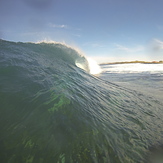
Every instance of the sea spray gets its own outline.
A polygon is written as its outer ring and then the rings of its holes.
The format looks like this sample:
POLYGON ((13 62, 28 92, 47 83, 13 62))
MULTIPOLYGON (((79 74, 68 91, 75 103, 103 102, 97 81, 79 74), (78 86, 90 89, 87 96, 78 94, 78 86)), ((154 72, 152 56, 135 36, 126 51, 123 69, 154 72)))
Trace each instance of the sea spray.
POLYGON ((99 65, 98 65, 96 61, 89 57, 87 58, 89 65, 90 73, 93 74, 100 74, 102 70, 101 69, 99 65))

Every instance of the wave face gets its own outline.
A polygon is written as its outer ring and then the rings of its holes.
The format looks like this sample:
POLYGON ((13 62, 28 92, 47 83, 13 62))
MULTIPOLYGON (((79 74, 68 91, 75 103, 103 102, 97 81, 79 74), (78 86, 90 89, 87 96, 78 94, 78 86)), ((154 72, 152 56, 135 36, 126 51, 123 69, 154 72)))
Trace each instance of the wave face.
POLYGON ((91 162, 113 163, 149 162, 147 157, 151 155, 150 146, 158 146, 163 143, 163 136, 162 121, 163 117, 162 104, 156 100, 136 92, 102 80, 88 73, 89 70, 87 60, 71 48, 60 44, 52 44, 42 43, 38 44, 28 43, 17 43, 0 40, 0 140, 0 158, 1 162, 10 162, 15 163, 19 162, 34 163, 54 162, 58 163, 63 162, 78 163, 93 163, 91 162), (84 71, 76 66, 76 62, 86 68, 84 69, 88 71, 84 71))

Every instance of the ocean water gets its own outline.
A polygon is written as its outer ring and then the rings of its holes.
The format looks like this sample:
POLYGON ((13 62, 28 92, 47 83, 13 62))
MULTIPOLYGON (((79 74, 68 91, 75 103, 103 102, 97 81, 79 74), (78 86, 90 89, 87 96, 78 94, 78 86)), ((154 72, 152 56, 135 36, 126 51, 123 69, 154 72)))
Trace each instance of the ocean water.
POLYGON ((162 81, 163 71, 152 72, 148 71, 140 72, 124 70, 123 72, 117 72, 123 69, 121 64, 119 69, 117 65, 106 65, 101 67, 102 71, 100 75, 94 75, 90 74, 93 68, 89 65, 89 61, 76 50, 60 43, 30 43, 12 42, 0 40, 0 140, 0 162, 7 163, 73 163, 152 163, 162 162, 163 142, 163 120, 162 81), (152 94, 154 90, 159 95, 152 94))
POLYGON ((101 78, 125 87, 142 93, 149 96, 153 97, 158 100, 163 101, 163 64, 150 64, 133 63, 129 64, 115 64, 101 65, 101 68, 103 72, 100 74, 100 78, 101 78))

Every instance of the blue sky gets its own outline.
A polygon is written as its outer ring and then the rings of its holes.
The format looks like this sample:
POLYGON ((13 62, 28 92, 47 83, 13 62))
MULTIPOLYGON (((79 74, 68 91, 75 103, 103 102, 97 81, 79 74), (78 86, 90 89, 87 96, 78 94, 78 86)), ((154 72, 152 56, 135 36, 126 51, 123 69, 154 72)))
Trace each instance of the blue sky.
POLYGON ((50 40, 64 42, 72 46, 79 48, 85 55, 93 58, 99 62, 104 62, 138 60, 163 60, 163 1, 161 0, 0 0, 0 38, 13 41, 34 42, 45 40, 50 40))

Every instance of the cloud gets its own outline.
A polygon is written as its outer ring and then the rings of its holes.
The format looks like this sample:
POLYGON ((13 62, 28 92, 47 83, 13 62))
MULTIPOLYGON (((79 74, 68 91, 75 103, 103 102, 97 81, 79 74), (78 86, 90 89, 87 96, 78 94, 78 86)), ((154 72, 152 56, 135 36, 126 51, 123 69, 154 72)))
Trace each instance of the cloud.
POLYGON ((116 43, 116 48, 119 50, 129 52, 132 50, 124 46, 117 44, 116 43))
MULTIPOLYGON (((58 28, 62 29, 66 29, 74 32, 75 31, 79 31, 77 33, 83 30, 80 28, 73 27, 65 24, 57 24, 49 23, 48 26, 49 27, 53 28, 57 28, 60 29, 58 28)), ((81 36, 80 34, 74 34, 74 36, 78 37, 82 37, 81 36)))
POLYGON ((90 46, 94 48, 104 48, 106 46, 104 45, 99 43, 87 42, 82 45, 84 46, 90 46))
POLYGON ((163 25, 157 25, 157 29, 162 31, 163 29, 163 25))
POLYGON ((49 23, 49 27, 56 28, 62 28, 67 29, 68 27, 68 26, 63 24, 61 25, 49 23))
POLYGON ((105 46, 97 43, 93 43, 92 45, 91 43, 91 46, 97 48, 98 47, 99 48, 103 48, 105 46))
POLYGON ((158 39, 153 39, 153 40, 149 42, 147 49, 147 53, 149 58, 153 60, 159 60, 157 61, 162 60, 163 54, 163 41, 162 41, 158 39))
POLYGON ((116 44, 115 43, 116 49, 117 49, 121 51, 128 52, 128 53, 139 52, 143 51, 145 48, 144 47, 139 45, 140 46, 132 47, 130 48, 122 45, 116 44))
POLYGON ((152 50, 157 51, 159 51, 163 49, 163 41, 157 40, 159 39, 154 39, 152 43, 152 50))

